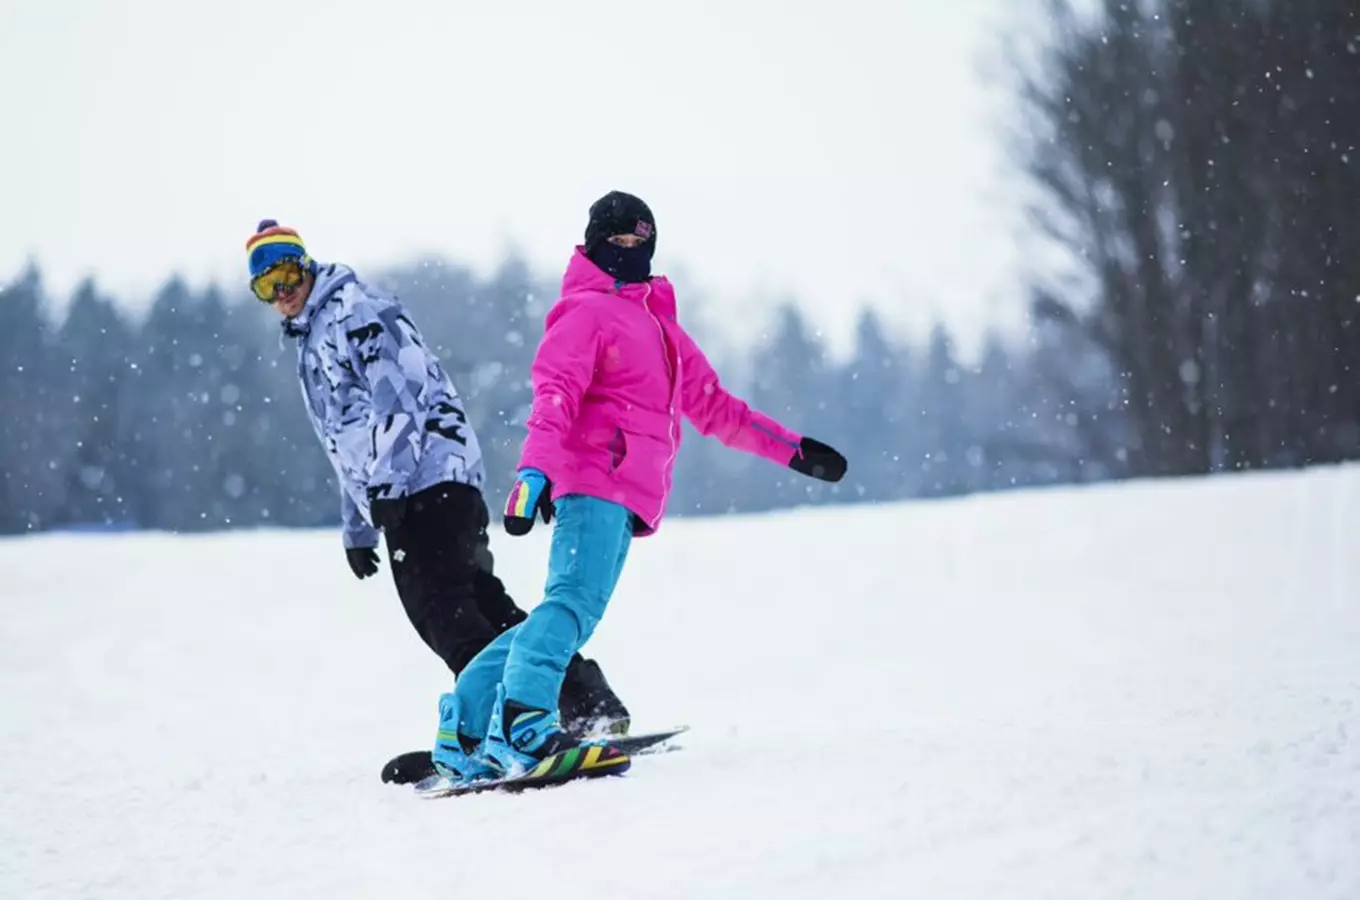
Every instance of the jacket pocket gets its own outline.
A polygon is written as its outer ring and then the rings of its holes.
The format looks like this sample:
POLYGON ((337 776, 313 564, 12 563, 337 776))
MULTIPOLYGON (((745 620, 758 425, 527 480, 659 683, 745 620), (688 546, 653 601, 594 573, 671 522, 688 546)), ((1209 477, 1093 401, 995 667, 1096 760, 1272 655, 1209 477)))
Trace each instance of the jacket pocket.
POLYGON ((628 455, 627 439, 622 429, 616 429, 615 434, 609 445, 610 459, 610 474, 617 472, 628 455))

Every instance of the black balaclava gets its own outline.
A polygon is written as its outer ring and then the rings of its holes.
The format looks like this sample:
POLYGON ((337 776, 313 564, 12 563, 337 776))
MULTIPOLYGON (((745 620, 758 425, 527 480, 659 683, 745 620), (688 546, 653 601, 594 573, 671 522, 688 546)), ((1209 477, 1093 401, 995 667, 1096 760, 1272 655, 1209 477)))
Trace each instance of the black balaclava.
POLYGON ((656 227, 652 212, 642 200, 625 192, 613 191, 595 202, 590 209, 589 220, 585 233, 585 250, 588 257, 602 270, 622 282, 640 283, 648 280, 656 243, 656 227), (622 234, 634 234, 646 239, 644 243, 630 249, 608 242, 609 237, 622 234))

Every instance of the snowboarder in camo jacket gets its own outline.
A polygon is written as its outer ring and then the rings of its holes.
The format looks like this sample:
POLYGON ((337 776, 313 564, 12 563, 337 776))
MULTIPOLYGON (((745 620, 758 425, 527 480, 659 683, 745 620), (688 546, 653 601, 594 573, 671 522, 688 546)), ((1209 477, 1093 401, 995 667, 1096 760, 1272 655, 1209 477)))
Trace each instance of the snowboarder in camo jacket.
MULTIPOLYGON (((339 479, 344 550, 350 568, 360 580, 378 572, 378 530, 383 531, 393 579, 408 618, 421 638, 457 678, 477 653, 500 634, 527 618, 495 575, 488 534, 489 516, 482 492, 486 475, 479 445, 454 386, 396 297, 363 283, 349 267, 312 260, 297 232, 266 218, 246 243, 252 292, 282 315, 283 334, 297 342, 299 380, 312 425, 339 479)), ((561 689, 560 702, 572 733, 627 732, 630 715, 606 682, 597 662, 574 654, 561 689)))

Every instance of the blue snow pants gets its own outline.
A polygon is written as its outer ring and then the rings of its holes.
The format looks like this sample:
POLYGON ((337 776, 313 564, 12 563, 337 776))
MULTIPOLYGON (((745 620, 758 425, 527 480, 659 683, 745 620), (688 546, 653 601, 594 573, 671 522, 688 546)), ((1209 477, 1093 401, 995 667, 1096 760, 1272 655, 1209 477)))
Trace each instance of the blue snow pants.
POLYGON ((556 500, 548 577, 543 601, 529 613, 525 621, 502 633, 475 656, 457 679, 454 691, 460 706, 459 729, 464 736, 480 740, 486 735, 498 684, 504 682, 506 698, 532 708, 556 710, 565 671, 573 655, 586 644, 601 619, 623 569, 632 539, 632 514, 619 504, 581 495, 569 495, 556 500))

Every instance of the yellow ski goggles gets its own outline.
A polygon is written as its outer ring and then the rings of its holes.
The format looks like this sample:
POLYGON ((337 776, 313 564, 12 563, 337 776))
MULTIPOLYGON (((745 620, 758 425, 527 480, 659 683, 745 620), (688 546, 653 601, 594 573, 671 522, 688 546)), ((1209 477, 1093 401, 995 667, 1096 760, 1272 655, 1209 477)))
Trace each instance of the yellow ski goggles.
POLYGON ((290 294, 302 284, 305 273, 300 263, 295 260, 284 260, 271 267, 251 281, 251 289, 259 301, 271 304, 277 300, 280 293, 290 294))

